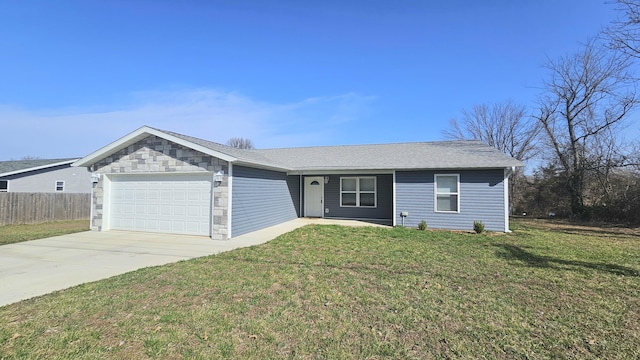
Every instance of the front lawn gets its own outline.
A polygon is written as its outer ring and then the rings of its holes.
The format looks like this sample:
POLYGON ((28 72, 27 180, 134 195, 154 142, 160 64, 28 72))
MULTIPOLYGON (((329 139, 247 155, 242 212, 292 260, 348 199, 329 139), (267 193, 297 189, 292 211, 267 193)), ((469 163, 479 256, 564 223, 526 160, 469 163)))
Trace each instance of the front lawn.
POLYGON ((35 224, 8 225, 0 226, 0 245, 1 245, 56 236, 90 230, 89 229, 89 219, 83 220, 64 221, 35 224))
POLYGON ((284 235, 266 244, 212 256, 138 271, 0 308, 0 358, 94 358, 135 359, 144 358, 293 358, 312 359, 371 358, 535 358, 640 359, 640 236, 606 231, 572 231, 570 226, 550 231, 533 222, 517 222, 514 233, 482 235, 397 228, 350 228, 335 226, 308 226, 284 235))

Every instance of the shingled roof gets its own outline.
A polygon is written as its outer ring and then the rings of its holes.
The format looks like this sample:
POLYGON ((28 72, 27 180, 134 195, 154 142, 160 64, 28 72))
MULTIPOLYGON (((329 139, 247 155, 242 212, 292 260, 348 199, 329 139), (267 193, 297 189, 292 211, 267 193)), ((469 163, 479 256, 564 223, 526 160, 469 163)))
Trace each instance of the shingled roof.
POLYGON ((429 169, 470 169, 523 167, 521 162, 479 141, 452 141, 418 142, 364 145, 325 146, 264 149, 240 149, 198 138, 169 131, 144 126, 110 145, 80 160, 74 165, 87 166, 120 148, 149 135, 155 135, 179 142, 184 145, 191 146, 234 163, 266 167, 292 172, 317 171, 364 170, 406 170, 429 169))
POLYGON ((405 169, 449 169, 472 168, 499 168, 515 166, 522 166, 521 162, 479 141, 443 141, 441 142, 422 142, 343 146, 329 146, 259 150, 263 155, 279 161, 296 170, 341 170, 378 169, 382 170, 405 169))
POLYGON ((241 162, 250 164, 267 165, 284 168, 295 171, 332 170, 365 170, 424 169, 496 168, 524 166, 521 162, 480 141, 453 141, 419 142, 364 145, 329 146, 265 149, 239 149, 216 143, 172 132, 159 130, 237 158, 241 162))
POLYGON ((79 159, 75 158, 67 158, 63 159, 44 159, 22 160, 0 161, 0 176, 6 176, 24 172, 32 171, 66 164, 70 164, 79 159))

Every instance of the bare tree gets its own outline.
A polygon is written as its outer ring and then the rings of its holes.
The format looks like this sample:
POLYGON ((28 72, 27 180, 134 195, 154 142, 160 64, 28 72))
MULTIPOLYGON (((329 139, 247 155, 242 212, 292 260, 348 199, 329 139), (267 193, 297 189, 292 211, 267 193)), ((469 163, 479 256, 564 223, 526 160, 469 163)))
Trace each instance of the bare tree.
POLYGON ((608 27, 603 31, 609 43, 609 47, 613 49, 618 50, 627 55, 636 57, 640 57, 640 0, 617 0, 618 10, 624 13, 624 17, 616 20, 608 27))
POLYGON ((583 217, 588 214, 585 204, 585 180, 596 171, 605 172, 614 167, 624 165, 626 158, 621 152, 618 134, 628 114, 637 103, 633 79, 629 72, 629 57, 621 53, 608 51, 591 41, 575 54, 548 61, 546 67, 550 73, 549 77, 545 82, 545 91, 539 101, 540 105, 539 112, 536 116, 541 123, 551 158, 560 165, 566 178, 566 186, 571 202, 571 211, 573 215, 583 217))
POLYGON ((253 149, 255 148, 251 139, 239 137, 232 137, 225 143, 229 146, 241 149, 253 149))
POLYGON ((510 100, 490 105, 486 104, 475 105, 469 110, 462 109, 462 119, 461 123, 455 118, 450 120, 451 129, 443 131, 444 138, 456 140, 480 140, 521 161, 528 161, 537 154, 536 138, 540 130, 539 123, 527 116, 525 106, 517 104, 510 100))
MULTIPOLYGON (((527 115, 525 106, 517 104, 510 100, 500 103, 475 105, 469 110, 462 109, 462 122, 454 118, 450 120, 451 129, 442 132, 445 138, 456 140, 480 140, 517 159, 524 161, 530 160, 538 154, 537 139, 540 129, 539 122, 527 115)), ((509 196, 510 208, 520 212, 526 208, 522 190, 526 180, 522 169, 518 169, 509 179, 509 196)))

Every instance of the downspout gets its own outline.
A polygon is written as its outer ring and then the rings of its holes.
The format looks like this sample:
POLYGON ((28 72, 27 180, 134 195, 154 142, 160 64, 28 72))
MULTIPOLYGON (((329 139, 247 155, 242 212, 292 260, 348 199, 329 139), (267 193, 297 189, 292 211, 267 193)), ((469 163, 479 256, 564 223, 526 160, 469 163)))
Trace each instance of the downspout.
POLYGON ((303 208, 302 209, 303 203, 302 204, 303 196, 303 181, 302 174, 300 174, 299 177, 299 212, 298 217, 301 218, 302 218, 303 208))

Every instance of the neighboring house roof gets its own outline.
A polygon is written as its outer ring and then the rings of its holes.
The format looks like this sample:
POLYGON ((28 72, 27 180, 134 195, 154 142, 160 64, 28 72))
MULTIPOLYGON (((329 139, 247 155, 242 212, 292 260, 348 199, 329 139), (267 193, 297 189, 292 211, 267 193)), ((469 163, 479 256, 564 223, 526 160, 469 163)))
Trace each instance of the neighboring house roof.
POLYGON ((45 159, 23 160, 0 161, 0 177, 12 175, 54 167, 67 164, 71 164, 80 159, 76 158, 67 158, 65 159, 45 159))
POLYGON ((519 167, 524 166, 521 162, 479 141, 454 141, 420 142, 366 145, 328 146, 269 149, 240 149, 189 136, 145 126, 74 163, 73 166, 88 166, 113 153, 150 135, 155 135, 219 158, 236 163, 274 168, 295 172, 313 171, 356 170, 431 169, 473 169, 519 167))

